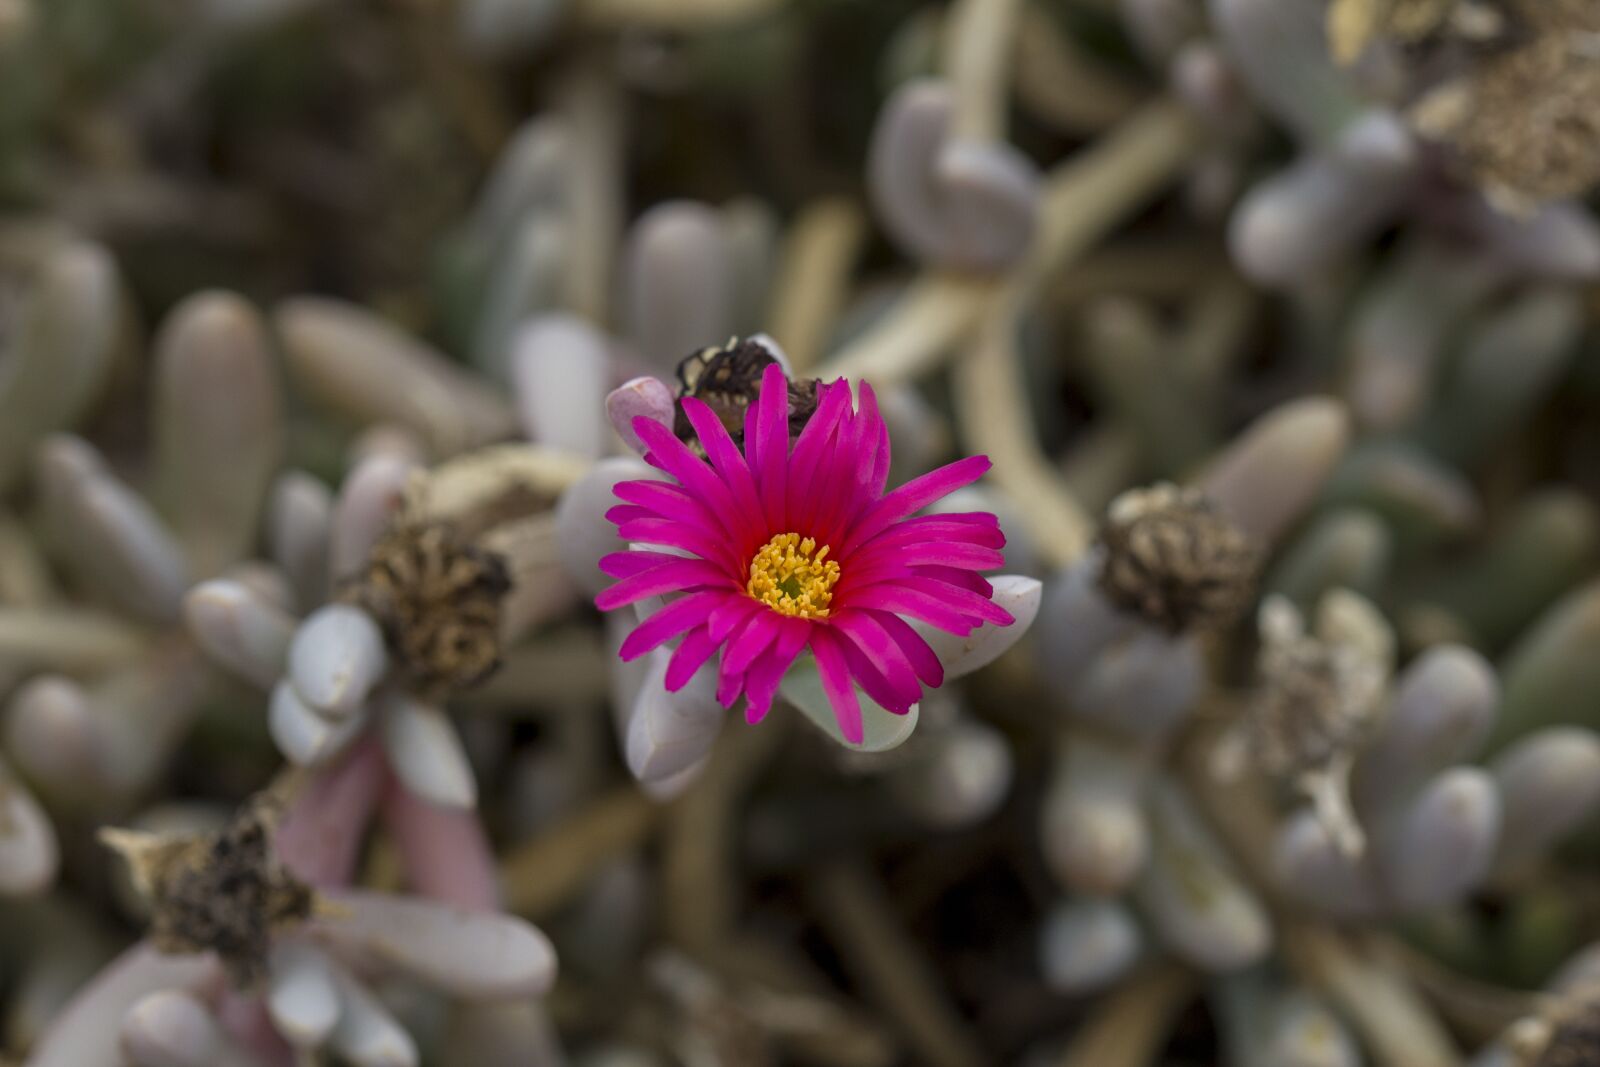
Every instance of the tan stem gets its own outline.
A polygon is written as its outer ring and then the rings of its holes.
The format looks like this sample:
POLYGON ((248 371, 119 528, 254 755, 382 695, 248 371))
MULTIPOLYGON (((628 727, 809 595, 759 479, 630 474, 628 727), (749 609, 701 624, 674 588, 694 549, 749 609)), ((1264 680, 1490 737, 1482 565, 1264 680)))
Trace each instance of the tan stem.
POLYGON ((841 863, 824 868, 812 885, 821 921, 847 967, 890 1016, 914 1054, 912 1059, 929 1067, 975 1067, 989 1062, 976 1040, 939 987, 929 965, 892 910, 883 889, 871 875, 857 866, 841 863))
POLYGON ((753 729, 741 723, 730 724, 718 742, 708 767, 674 806, 664 831, 663 890, 665 928, 673 941, 692 951, 707 955, 733 935, 738 881, 735 864, 741 798, 776 751, 783 731, 776 721, 753 729))
POLYGON ((952 139, 985 142, 1003 139, 1013 51, 1011 42, 1021 0, 957 0, 946 23, 947 56, 946 71, 954 92, 955 107, 951 128, 952 139))
POLYGON ((939 366, 989 313, 994 301, 1009 301, 1012 308, 1029 304, 1045 281, 1126 219, 1178 173, 1200 136, 1200 124, 1177 104, 1165 100, 1147 106, 1101 140, 1051 172, 1045 183, 1038 236, 1028 258, 1001 283, 930 272, 919 278, 882 320, 842 349, 818 371, 819 378, 866 378, 881 386, 912 379, 939 366))
POLYGON ((987 454, 993 463, 992 480, 1009 496, 1037 549, 1054 568, 1067 566, 1088 546, 1094 523, 1068 491, 1059 471, 1039 451, 1019 354, 1016 349, 1017 316, 1012 308, 1000 307, 991 314, 965 358, 956 365, 953 395, 964 442, 971 451, 987 454))
POLYGON ((849 200, 824 200, 805 208, 791 228, 782 253, 769 321, 772 335, 787 354, 796 372, 806 371, 818 361, 836 325, 848 295, 851 269, 861 249, 867 231, 862 211, 849 200))
POLYGON ((1296 970, 1338 1007, 1360 1033, 1379 1067, 1457 1067, 1463 1061, 1441 1023, 1404 975, 1392 963, 1363 953, 1342 934, 1310 924, 1288 924, 1283 936, 1285 951, 1296 970))
POLYGON ((622 226, 623 198, 621 187, 624 122, 622 95, 605 59, 598 56, 584 59, 561 86, 558 108, 569 139, 571 164, 567 207, 572 239, 568 256, 567 303, 570 310, 596 323, 607 322, 615 249, 619 246, 622 226))
POLYGON ((1058 1067, 1151 1067, 1177 1014, 1196 993, 1196 981, 1191 973, 1175 965, 1168 964, 1145 972, 1126 983, 1104 1001, 1082 1026, 1058 1063, 1058 1067))
POLYGON ((638 848, 658 821, 662 809, 632 786, 625 786, 611 792, 577 814, 530 841, 511 849, 502 862, 501 875, 508 910, 535 919, 550 915, 578 894, 608 861, 638 848))

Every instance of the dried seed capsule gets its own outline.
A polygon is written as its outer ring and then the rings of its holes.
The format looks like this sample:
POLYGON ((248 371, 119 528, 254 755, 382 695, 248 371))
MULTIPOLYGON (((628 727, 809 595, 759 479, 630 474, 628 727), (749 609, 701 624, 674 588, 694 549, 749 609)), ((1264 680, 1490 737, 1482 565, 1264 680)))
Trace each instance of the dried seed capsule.
MULTIPOLYGON (((685 358, 677 368, 677 394, 679 398, 692 396, 706 403, 738 445, 742 447, 746 411, 757 395, 765 367, 775 363, 782 364, 767 343, 755 338, 733 338, 725 345, 704 348, 685 358)), ((817 382, 814 378, 789 381, 789 432, 791 439, 798 436, 817 407, 817 382)), ((685 412, 679 405, 675 418, 674 433, 697 449, 701 447, 685 412)))
POLYGON ((1129 490, 1113 501, 1099 535, 1104 556, 1099 586, 1111 601, 1174 633, 1194 628, 1227 626, 1243 613, 1252 598, 1262 556, 1245 534, 1199 492, 1163 483, 1147 489, 1129 490))
POLYGON ((366 567, 347 588, 345 596, 377 620, 407 686, 421 695, 440 695, 471 686, 485 679, 499 665, 502 604, 513 585, 505 558, 461 536, 452 525, 441 523, 410 524, 401 522, 384 534, 373 548, 366 567))
POLYGON ((264 974, 272 938, 279 930, 302 923, 313 915, 313 890, 296 879, 274 854, 270 839, 270 802, 260 796, 249 803, 229 825, 217 833, 154 835, 107 828, 101 839, 129 862, 137 890, 149 900, 151 913, 149 940, 161 951, 180 955, 214 951, 240 986, 250 986, 264 974))

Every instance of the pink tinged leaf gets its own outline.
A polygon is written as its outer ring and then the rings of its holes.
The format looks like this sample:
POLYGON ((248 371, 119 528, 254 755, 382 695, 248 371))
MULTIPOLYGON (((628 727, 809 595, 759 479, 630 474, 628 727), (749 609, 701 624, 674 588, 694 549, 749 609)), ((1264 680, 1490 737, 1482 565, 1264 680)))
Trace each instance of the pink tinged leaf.
POLYGON ((719 585, 725 586, 729 583, 725 572, 715 564, 700 560, 679 560, 672 563, 667 563, 620 581, 596 597, 595 604, 602 611, 613 610, 646 598, 703 586, 719 585))
POLYGON ((734 594, 719 590, 694 593, 673 602, 644 621, 624 640, 618 652, 622 661, 630 661, 652 650, 674 637, 703 623, 712 610, 727 597, 734 594))
POLYGON ((852 683, 847 663, 834 635, 825 626, 815 626, 810 637, 810 646, 815 656, 823 689, 833 709, 842 734, 851 744, 862 744, 865 738, 862 711, 852 683))
POLYGON ((633 428, 633 420, 642 417, 667 425, 672 422, 674 412, 672 391, 664 382, 652 377, 641 377, 630 380, 611 392, 606 398, 605 405, 608 418, 616 432, 631 449, 641 454, 648 449, 633 428))
POLYGON ((701 626, 689 632, 672 655, 666 671, 664 685, 669 692, 677 692, 686 686, 697 671, 717 649, 720 643, 709 634, 707 627, 701 626))
POLYGON ((891 613, 873 610, 867 612, 899 646, 918 677, 927 687, 936 688, 942 684, 944 679, 943 667, 933 649, 911 626, 898 616, 891 613))

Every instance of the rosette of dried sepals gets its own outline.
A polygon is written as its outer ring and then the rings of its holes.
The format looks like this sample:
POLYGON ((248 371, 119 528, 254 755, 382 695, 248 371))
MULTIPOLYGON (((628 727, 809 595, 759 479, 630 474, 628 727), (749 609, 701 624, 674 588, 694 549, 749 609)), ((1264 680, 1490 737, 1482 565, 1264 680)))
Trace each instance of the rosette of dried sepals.
POLYGON ((214 952, 239 987, 251 987, 263 976, 274 935, 305 923, 315 910, 312 890, 289 872, 274 853, 271 845, 272 807, 259 797, 219 831, 200 834, 151 834, 111 828, 101 830, 101 840, 127 861, 135 889, 149 906, 149 942, 158 950, 169 955, 214 952))
POLYGON ((1112 502, 1098 537, 1101 562, 1098 584, 1110 602, 1134 613, 1172 633, 1228 626, 1247 610, 1253 598, 1262 555, 1241 528, 1199 491, 1164 483, 1145 489, 1127 490, 1112 502))
POLYGON ((614 490, 622 503, 608 514, 625 541, 672 550, 639 548, 606 556, 601 568, 620 581, 596 599, 606 611, 670 594, 677 597, 644 620, 623 643, 620 655, 629 661, 681 636, 663 681, 668 690, 680 690, 719 649, 718 701, 727 708, 744 695, 750 721, 766 715, 786 673, 803 651, 811 651, 843 737, 856 744, 865 739, 857 685, 888 711, 904 714, 918 701, 922 685, 937 686, 944 678, 939 660, 906 617, 964 637, 986 623, 1008 626, 1014 617, 992 601, 993 587, 976 572, 1001 565, 1004 539, 992 514, 912 515, 983 474, 989 463, 982 456, 961 460, 886 494, 890 441, 870 386, 863 384, 857 409, 847 382, 819 386, 818 408, 790 448, 788 382, 778 366, 765 367, 759 396, 746 412, 743 454, 711 408, 691 395, 680 402, 708 458, 702 460, 662 424, 645 416, 634 419, 632 428, 649 450, 645 458, 677 481, 622 481, 614 490))
POLYGON ((1340 590, 1326 596, 1319 607, 1314 629, 1309 629, 1296 606, 1280 595, 1267 598, 1260 609, 1259 685, 1241 721, 1223 741, 1216 754, 1223 774, 1237 773, 1246 759, 1272 778, 1291 782, 1313 800, 1319 817, 1348 852, 1360 852, 1365 840, 1349 800, 1349 776, 1357 753, 1373 731, 1382 709, 1394 656, 1392 634, 1372 606, 1355 594, 1340 590))
POLYGON ((191 630, 210 656, 272 692, 268 714, 272 736, 287 758, 299 766, 320 765, 349 748, 370 725, 378 727, 395 774, 416 796, 447 807, 473 807, 477 798, 470 764, 443 706, 450 697, 483 681, 500 661, 507 640, 570 604, 572 592, 556 566, 552 501, 582 467, 581 460, 515 444, 468 453, 425 473, 393 455, 378 453, 353 469, 336 504, 318 486, 298 477, 284 485, 276 501, 274 553, 312 608, 302 620, 238 582, 223 580, 197 586, 184 603, 191 630), (333 601, 317 606, 318 591, 332 585, 333 601))
POLYGON ((1522 214, 1545 202, 1582 197, 1600 184, 1600 119, 1593 102, 1600 97, 1600 10, 1589 4, 1520 0, 1505 5, 1507 28, 1497 46, 1458 75, 1433 88, 1411 107, 1411 121, 1424 137, 1443 144, 1471 178, 1498 204, 1522 214))
POLYGON ((284 795, 254 798, 230 824, 215 833, 152 835, 109 830, 107 840, 128 858, 136 885, 150 908, 150 935, 115 961, 68 1002, 33 1049, 28 1062, 36 1067, 165 1067, 175 1064, 238 1067, 334 1057, 355 1067, 412 1067, 422 1061, 422 1048, 380 990, 392 978, 470 1008, 482 1005, 504 1024, 508 1007, 528 1007, 552 985, 556 964, 552 946, 536 927, 496 911, 493 862, 479 831, 453 817, 386 794, 386 774, 373 745, 313 778, 288 778, 284 795), (349 888, 363 835, 377 804, 408 816, 390 827, 409 881, 429 899, 349 888))
MULTIPOLYGON (((707 405, 738 447, 743 447, 747 412, 758 396, 766 367, 781 365, 771 349, 762 340, 732 338, 726 345, 708 347, 695 352, 680 363, 677 372, 677 399, 692 397, 707 405)), ((788 433, 796 438, 817 408, 820 384, 813 379, 801 379, 788 382, 788 433)), ((693 449, 704 451, 685 407, 679 404, 673 423, 673 432, 693 449)))

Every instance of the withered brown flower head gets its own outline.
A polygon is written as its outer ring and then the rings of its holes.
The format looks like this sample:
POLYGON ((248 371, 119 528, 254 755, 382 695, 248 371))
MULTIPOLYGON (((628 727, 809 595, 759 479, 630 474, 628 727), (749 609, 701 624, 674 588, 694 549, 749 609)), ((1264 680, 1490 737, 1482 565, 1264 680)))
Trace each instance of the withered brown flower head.
POLYGON ((1600 1067, 1600 984, 1590 983, 1558 999, 1543 1016, 1530 1020, 1518 1045, 1522 1067, 1600 1067))
POLYGON ((454 524, 443 522, 410 523, 396 522, 372 548, 366 569, 346 584, 344 597, 364 609, 378 622, 396 659, 402 682, 424 698, 439 698, 483 681, 500 665, 502 604, 513 583, 504 558, 463 535, 454 524))
MULTIPOLYGON (((1502 208, 1522 212, 1547 201, 1583 196, 1600 184, 1600 111, 1593 102, 1600 97, 1600 4, 1584 0, 1460 0, 1449 6, 1450 27, 1478 25, 1493 28, 1474 43, 1483 46, 1459 56, 1458 71, 1431 87, 1409 108, 1410 121, 1421 135, 1445 149, 1446 158, 1502 208), (1465 19, 1461 12, 1476 12, 1479 18, 1465 19)), ((1367 0, 1341 0, 1340 6, 1361 7, 1367 0)))
POLYGON ((1260 684, 1251 713, 1253 738, 1251 758, 1270 775, 1287 778, 1320 770, 1352 754, 1374 726, 1385 689, 1387 665, 1362 643, 1306 632, 1298 611, 1281 597, 1268 597, 1260 616, 1261 644, 1258 663, 1260 684))
POLYGON ((1113 603, 1175 633, 1198 627, 1222 627, 1236 620, 1251 603, 1261 555, 1245 534, 1199 492, 1162 484, 1123 493, 1112 504, 1098 536, 1103 558, 1099 586, 1113 603))
MULTIPOLYGON (((768 349, 757 340, 734 338, 725 346, 704 348, 680 362, 677 372, 679 398, 692 396, 707 404, 738 445, 742 447, 745 413, 759 392, 762 375, 767 366, 777 362, 768 349)), ((789 432, 792 440, 804 427, 817 407, 817 380, 801 379, 789 382, 789 432)), ((698 450, 701 446, 681 406, 675 417, 674 434, 698 450)))
POLYGON ((314 891, 294 877, 276 857, 271 844, 271 814, 266 803, 256 800, 248 803, 228 826, 216 833, 151 835, 119 830, 103 830, 101 839, 127 859, 137 888, 151 906, 148 940, 160 951, 179 955, 214 951, 241 989, 252 985, 263 975, 274 934, 311 918, 314 908, 314 891))

